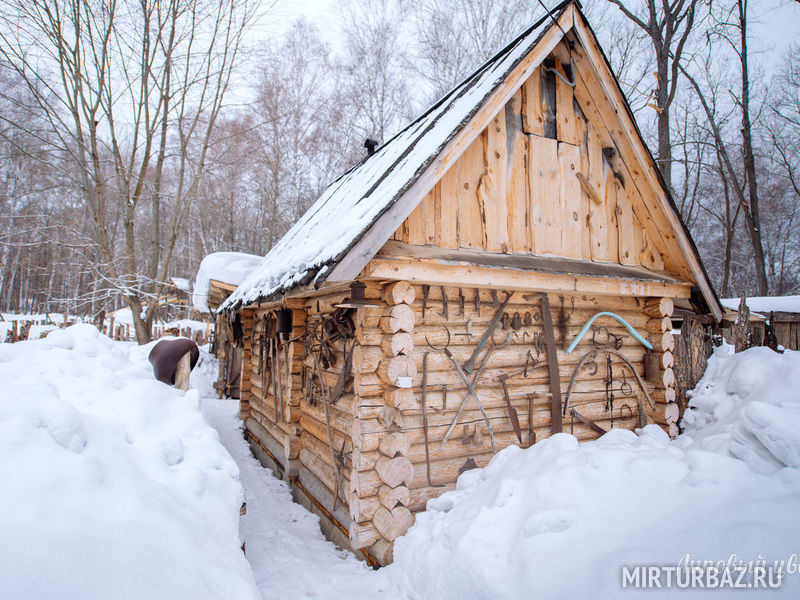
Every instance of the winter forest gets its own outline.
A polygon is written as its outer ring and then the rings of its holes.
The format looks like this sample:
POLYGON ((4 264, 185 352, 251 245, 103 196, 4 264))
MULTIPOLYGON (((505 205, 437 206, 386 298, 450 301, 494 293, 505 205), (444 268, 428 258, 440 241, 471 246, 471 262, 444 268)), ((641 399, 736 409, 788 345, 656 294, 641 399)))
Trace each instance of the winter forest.
MULTIPOLYGON (((336 7, 336 18, 322 21, 298 17, 280 3, 234 0, 0 1, 0 143, 2 147, 0 206, 0 308, 15 311, 66 311, 90 315, 124 306, 131 307, 140 341, 147 341, 158 303, 173 276, 192 278, 202 257, 211 252, 226 250, 264 255, 333 180, 366 156, 365 139, 386 142, 420 112, 556 4, 551 0, 347 0, 336 7)), ((585 8, 720 296, 800 294, 800 46, 796 42, 783 53, 769 53, 769 40, 754 39, 753 24, 766 17, 770 5, 739 0, 586 0, 585 8)), ((800 3, 784 0, 783 7, 800 17, 800 3)))

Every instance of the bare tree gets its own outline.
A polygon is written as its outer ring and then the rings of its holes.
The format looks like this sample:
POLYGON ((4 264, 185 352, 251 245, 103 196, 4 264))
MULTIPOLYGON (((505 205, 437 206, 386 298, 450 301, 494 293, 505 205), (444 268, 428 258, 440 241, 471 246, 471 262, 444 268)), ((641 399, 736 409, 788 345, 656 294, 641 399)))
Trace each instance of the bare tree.
POLYGON ((670 110, 678 88, 679 70, 685 47, 695 23, 698 0, 676 0, 672 2, 665 0, 644 0, 642 9, 630 8, 630 3, 622 0, 608 0, 619 7, 623 14, 646 33, 652 44, 655 58, 657 83, 653 94, 655 102, 652 106, 657 114, 658 155, 656 161, 668 187, 672 189, 672 154, 670 110))
MULTIPOLYGON (((107 2, 84 0, 1 0, 0 16, 7 25, 0 33, 0 55, 27 86, 38 111, 49 124, 53 153, 47 165, 71 179, 90 218, 94 276, 121 295, 131 310, 138 342, 149 342, 153 317, 169 272, 173 252, 183 222, 205 171, 209 144, 240 53, 243 33, 255 10, 254 0, 112 0, 107 2), (67 160, 52 160, 56 152, 67 160)), ((14 127, 27 132, 26 122, 14 122, 14 127)))
POLYGON ((367 2, 363 0, 351 0, 343 6, 342 36, 344 43, 344 55, 339 61, 340 74, 339 97, 345 116, 352 121, 346 125, 349 137, 359 145, 368 137, 383 141, 412 118, 412 99, 407 75, 404 68, 405 49, 402 45, 404 16, 396 0, 378 0, 367 2))
POLYGON ((501 2, 494 0, 410 0, 409 4, 413 15, 415 29, 416 54, 409 66, 431 86, 433 98, 438 98, 458 83, 472 70, 489 58, 502 47, 534 22, 535 18, 546 14, 538 3, 527 0, 508 0, 501 2))

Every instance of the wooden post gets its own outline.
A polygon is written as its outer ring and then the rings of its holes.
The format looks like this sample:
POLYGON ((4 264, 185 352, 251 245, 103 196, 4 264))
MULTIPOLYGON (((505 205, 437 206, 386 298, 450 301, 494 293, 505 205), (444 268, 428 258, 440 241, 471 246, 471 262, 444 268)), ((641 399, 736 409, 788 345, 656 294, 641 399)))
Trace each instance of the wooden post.
POLYGON ((175 379, 175 387, 182 390, 186 391, 189 389, 191 366, 190 352, 186 352, 180 360, 176 368, 175 379))

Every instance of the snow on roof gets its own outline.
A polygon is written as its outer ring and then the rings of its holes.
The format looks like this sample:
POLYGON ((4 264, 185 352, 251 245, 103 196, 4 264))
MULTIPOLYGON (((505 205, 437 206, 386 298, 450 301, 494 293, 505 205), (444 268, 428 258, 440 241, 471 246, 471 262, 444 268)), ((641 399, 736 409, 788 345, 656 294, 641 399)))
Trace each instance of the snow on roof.
POLYGON ((188 293, 191 293, 191 283, 188 278, 176 277, 172 277, 171 280, 172 284, 181 291, 188 293))
POLYGON ((255 255, 235 252, 217 252, 207 255, 201 262, 195 280, 192 298, 193 305, 198 311, 206 313, 210 311, 207 303, 208 299, 211 279, 232 285, 238 285, 255 269, 264 261, 264 257, 255 255))
MULTIPOLYGON (((358 240, 376 219, 397 201, 435 159, 447 143, 456 136, 515 67, 533 48, 553 22, 542 10, 544 16, 515 40, 448 93, 426 112, 358 165, 332 183, 315 203, 269 252, 261 263, 219 308, 224 309, 240 303, 247 304, 284 292, 297 285, 322 282, 333 266, 358 240)), ((568 2, 556 8, 562 11, 568 2)))
MULTIPOLYGON (((800 313, 800 295, 794 295, 792 296, 771 296, 746 298, 746 303, 751 312, 759 313, 768 316, 770 312, 781 312, 800 313)), ((725 308, 735 311, 739 309, 740 298, 728 298, 720 301, 725 308)))

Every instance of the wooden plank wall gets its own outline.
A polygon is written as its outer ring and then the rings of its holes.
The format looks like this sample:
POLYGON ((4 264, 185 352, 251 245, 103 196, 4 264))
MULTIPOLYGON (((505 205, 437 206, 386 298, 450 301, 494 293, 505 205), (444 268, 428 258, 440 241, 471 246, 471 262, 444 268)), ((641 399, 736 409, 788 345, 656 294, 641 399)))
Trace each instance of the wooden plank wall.
MULTIPOLYGON (((568 87, 560 78, 545 73, 544 82, 555 80, 555 107, 548 107, 542 90, 543 74, 541 67, 523 85, 395 233, 393 239, 412 244, 456 248, 468 248, 507 253, 530 253, 639 265, 658 271, 666 270, 688 281, 692 278, 665 215, 661 213, 653 191, 649 189, 634 161, 631 149, 624 146, 617 119, 579 45, 573 53, 576 88, 568 87), (546 137, 545 122, 549 111, 555 116, 556 138, 546 137)), ((572 78, 566 46, 560 45, 554 54, 556 68, 566 79, 572 78)))

